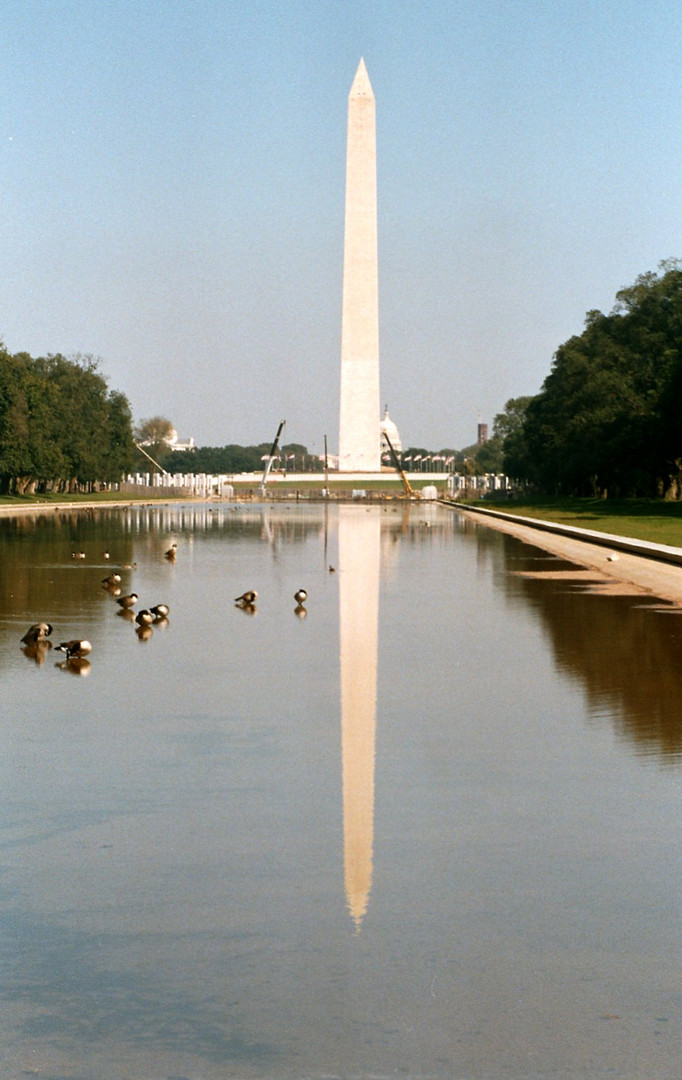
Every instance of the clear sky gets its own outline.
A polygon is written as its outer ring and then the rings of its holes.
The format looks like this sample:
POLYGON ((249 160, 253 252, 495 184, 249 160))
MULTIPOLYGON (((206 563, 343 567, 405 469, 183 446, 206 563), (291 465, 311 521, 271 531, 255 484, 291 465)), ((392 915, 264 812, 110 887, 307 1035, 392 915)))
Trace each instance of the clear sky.
POLYGON ((10 351, 95 355, 111 387, 127 394, 136 420, 160 414, 202 446, 269 441, 286 418, 285 441, 337 448, 347 95, 360 57, 364 56, 377 101, 380 292, 381 392, 405 444, 460 448, 475 441, 477 422, 491 422, 510 397, 538 393, 558 344, 582 330, 588 309, 611 310, 616 291, 669 256, 682 256, 682 10, 675 0, 219 0, 6 0, 0 7, 0 253, 0 337, 10 351))

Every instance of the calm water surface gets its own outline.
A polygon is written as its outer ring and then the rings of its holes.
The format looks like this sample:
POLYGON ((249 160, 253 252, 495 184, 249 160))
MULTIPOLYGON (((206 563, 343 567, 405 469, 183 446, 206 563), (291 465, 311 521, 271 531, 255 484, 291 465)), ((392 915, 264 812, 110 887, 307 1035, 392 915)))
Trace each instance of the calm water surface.
POLYGON ((682 618, 631 596, 604 596, 545 571, 571 571, 569 565, 443 508, 224 506, 84 512, 0 521, 0 669, 2 677, 0 847, 0 1077, 51 1080, 185 1080, 407 1077, 498 1080, 677 1080, 682 1059, 680 861, 682 810, 682 618), (94 644, 89 664, 72 671, 54 650, 37 659, 23 654, 18 639, 39 618, 54 623, 54 640, 86 636, 94 644), (140 594, 138 607, 167 602, 169 621, 140 636, 99 582, 124 562, 122 589, 140 594), (250 587, 260 593, 254 613, 236 609, 232 599, 250 587), (292 597, 299 586, 310 593, 303 612, 292 597), (179 545, 175 565, 162 557, 172 540, 179 545))

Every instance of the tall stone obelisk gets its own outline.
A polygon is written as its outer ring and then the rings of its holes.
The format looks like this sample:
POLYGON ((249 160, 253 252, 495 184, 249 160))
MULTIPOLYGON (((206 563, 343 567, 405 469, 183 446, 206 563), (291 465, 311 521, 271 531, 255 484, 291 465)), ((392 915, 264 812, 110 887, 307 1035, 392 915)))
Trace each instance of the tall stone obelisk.
POLYGON ((377 472, 380 468, 380 419, 376 160, 375 99, 363 59, 361 59, 350 91, 348 104, 347 155, 344 250, 339 448, 339 471, 377 472))

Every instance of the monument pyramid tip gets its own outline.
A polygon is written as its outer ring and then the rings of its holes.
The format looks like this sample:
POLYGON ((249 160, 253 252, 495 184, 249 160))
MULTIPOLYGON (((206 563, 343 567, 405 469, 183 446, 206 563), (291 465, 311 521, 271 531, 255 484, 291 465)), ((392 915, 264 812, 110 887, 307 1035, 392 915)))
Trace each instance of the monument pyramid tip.
POLYGON ((352 96, 359 95, 372 95, 373 93, 366 67, 365 62, 363 57, 361 57, 353 82, 350 93, 352 96))

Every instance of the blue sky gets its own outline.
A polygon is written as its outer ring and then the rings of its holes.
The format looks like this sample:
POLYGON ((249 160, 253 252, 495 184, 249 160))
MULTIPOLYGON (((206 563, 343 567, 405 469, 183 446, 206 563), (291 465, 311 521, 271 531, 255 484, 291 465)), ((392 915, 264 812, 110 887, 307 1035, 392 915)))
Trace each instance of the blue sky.
POLYGON ((581 0, 364 0, 6 0, 0 9, 3 62, 0 68, 0 337, 11 351, 95 355, 112 387, 128 395, 136 420, 160 414, 201 445, 268 441, 286 418, 285 438, 321 451, 325 433, 337 447, 344 184, 347 94, 362 55, 377 98, 380 290, 381 392, 405 444, 461 447, 474 442, 478 420, 490 423, 509 398, 538 392, 559 344, 582 329, 587 310, 612 308, 616 291, 667 257, 682 255, 682 12, 677 1, 581 0))

